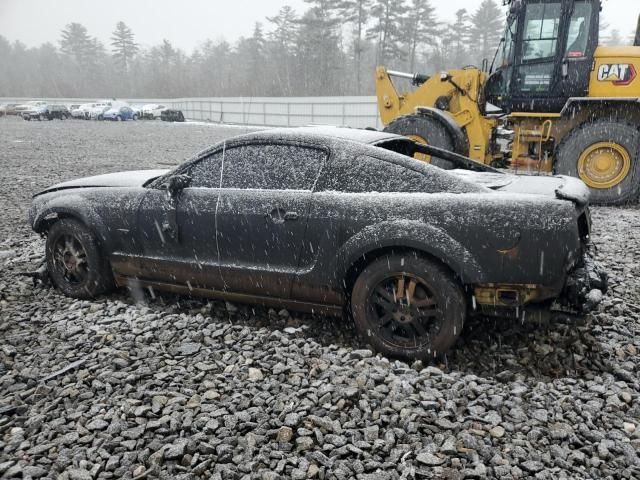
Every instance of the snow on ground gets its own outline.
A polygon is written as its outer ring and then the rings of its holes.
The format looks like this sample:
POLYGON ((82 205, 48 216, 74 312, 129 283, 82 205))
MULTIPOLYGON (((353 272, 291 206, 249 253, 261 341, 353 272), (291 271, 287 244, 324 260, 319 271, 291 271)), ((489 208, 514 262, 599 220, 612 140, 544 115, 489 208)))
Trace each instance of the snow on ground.
POLYGON ((189 128, 160 122, 104 123, 77 121, 31 122, 0 118, 0 377, 0 478, 91 478, 264 479, 289 478, 365 479, 430 478, 639 478, 640 420, 640 212, 638 208, 596 208, 593 213, 598 259, 612 275, 612 289, 597 314, 579 319, 561 318, 543 325, 471 320, 447 362, 438 366, 410 365, 373 355, 356 338, 352 326, 339 320, 167 296, 137 305, 124 291, 92 302, 71 300, 48 288, 37 288, 20 273, 36 269, 43 254, 43 242, 31 233, 25 221, 31 195, 45 186, 71 178, 125 170, 169 167, 216 141, 238 133, 238 129, 190 124, 189 128))

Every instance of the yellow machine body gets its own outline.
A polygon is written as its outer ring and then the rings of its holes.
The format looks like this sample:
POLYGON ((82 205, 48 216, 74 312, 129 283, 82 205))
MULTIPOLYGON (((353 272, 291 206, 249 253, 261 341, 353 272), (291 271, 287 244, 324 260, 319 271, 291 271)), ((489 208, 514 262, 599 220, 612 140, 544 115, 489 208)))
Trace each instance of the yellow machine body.
MULTIPOLYGON (((636 125, 640 124, 640 47, 625 46, 627 47, 599 47, 594 53, 594 63, 590 76, 588 96, 582 98, 570 99, 560 113, 515 112, 508 116, 508 122, 514 133, 511 166, 517 170, 544 172, 552 173, 554 168, 553 148, 578 127, 591 120, 614 115, 636 125)), ((594 163, 594 175, 580 175, 581 179, 591 188, 609 188, 629 173, 632 160, 626 151, 614 143, 601 142, 593 145, 597 147, 585 151, 580 160, 581 168, 588 168, 588 163, 594 163), (602 180, 594 180, 600 172, 602 180)))
MULTIPOLYGON (((390 75, 383 67, 378 67, 376 75, 376 87, 380 116, 385 126, 403 116, 415 114, 422 107, 440 108, 438 102, 444 98, 448 99, 447 108, 442 113, 449 116, 461 128, 469 143, 469 157, 486 165, 504 157, 495 142, 497 126, 502 123, 513 132, 510 167, 521 172, 554 173, 556 147, 583 124, 599 119, 614 117, 632 125, 640 125, 640 47, 624 47, 598 47, 595 52, 587 96, 577 98, 570 98, 560 113, 547 113, 519 111, 500 119, 485 112, 483 93, 488 79, 485 73, 475 68, 446 71, 448 81, 438 76, 431 77, 412 91, 398 92, 390 75)), ((583 152, 579 159, 579 177, 592 189, 612 189, 623 181, 631 172, 634 159, 624 147, 613 142, 594 140, 594 144, 583 152)))
POLYGON ((451 77, 454 83, 461 87, 467 94, 463 95, 449 82, 444 82, 438 77, 432 77, 414 91, 399 93, 387 72, 383 67, 377 67, 376 88, 381 119, 385 126, 400 116, 414 114, 417 107, 425 106, 434 107, 440 98, 449 98, 448 112, 456 123, 465 131, 469 141, 469 157, 481 163, 490 163, 494 160, 491 149, 491 141, 492 134, 498 124, 496 119, 484 116, 481 111, 481 105, 483 101, 482 94, 487 78, 486 74, 477 69, 454 70, 447 72, 451 77))

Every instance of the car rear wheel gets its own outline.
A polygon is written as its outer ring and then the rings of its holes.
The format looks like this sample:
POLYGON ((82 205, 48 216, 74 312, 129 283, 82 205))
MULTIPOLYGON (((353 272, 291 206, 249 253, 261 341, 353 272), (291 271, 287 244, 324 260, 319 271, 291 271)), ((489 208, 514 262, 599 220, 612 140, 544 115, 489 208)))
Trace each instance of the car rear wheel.
POLYGON ((132 118, 134 120, 132 121, 137 121, 138 119, 138 117, 135 113, 132 118))
POLYGON ((466 316, 466 301, 462 290, 449 271, 443 266, 409 251, 404 254, 392 254, 375 260, 364 269, 356 280, 351 297, 351 312, 357 328, 362 337, 368 340, 376 350, 386 355, 408 360, 436 358, 444 354, 454 343, 462 330, 466 316))
POLYGON ((79 221, 72 219, 62 219, 52 225, 47 234, 46 251, 46 260, 49 273, 55 286, 68 296, 81 299, 90 299, 107 292, 113 288, 113 277, 108 261, 101 251, 98 242, 92 232, 79 221))
POLYGON ((121 116, 118 115, 116 118, 117 121, 120 122, 123 120, 121 116))

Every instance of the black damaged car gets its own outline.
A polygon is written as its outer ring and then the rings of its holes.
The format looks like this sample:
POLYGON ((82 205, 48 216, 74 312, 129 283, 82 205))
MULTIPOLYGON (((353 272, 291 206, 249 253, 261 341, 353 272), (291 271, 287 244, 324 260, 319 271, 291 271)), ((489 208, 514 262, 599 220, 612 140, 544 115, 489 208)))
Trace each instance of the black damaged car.
POLYGON ((525 177, 503 174, 468 159, 391 134, 338 128, 265 131, 237 137, 212 147, 171 171, 142 171, 103 175, 59 184, 35 195, 30 213, 31 228, 46 236, 46 260, 53 283, 68 296, 87 299, 107 292, 115 287, 146 288, 317 312, 349 313, 363 336, 380 352, 402 358, 428 358, 447 352, 461 332, 468 314, 505 315, 522 320, 527 312, 560 308, 583 312, 598 304, 606 287, 604 276, 598 273, 588 255, 590 228, 587 188, 578 180, 566 177, 525 177), (434 163, 445 162, 457 169, 447 171, 409 157, 419 154, 434 156, 434 163))

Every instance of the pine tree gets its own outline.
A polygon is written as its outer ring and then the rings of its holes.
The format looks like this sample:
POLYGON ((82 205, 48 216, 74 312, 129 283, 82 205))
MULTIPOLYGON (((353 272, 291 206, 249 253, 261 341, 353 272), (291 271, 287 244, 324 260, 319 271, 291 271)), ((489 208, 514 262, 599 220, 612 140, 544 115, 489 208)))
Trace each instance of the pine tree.
POLYGON ((435 14, 435 9, 429 0, 412 0, 409 9, 409 14, 404 18, 403 25, 403 29, 408 55, 408 67, 410 72, 415 72, 417 54, 420 48, 426 45, 434 45, 441 32, 439 22, 435 14))
POLYGON ((83 66, 88 64, 95 48, 94 40, 88 34, 86 27, 78 23, 69 23, 62 32, 60 41, 61 51, 75 60, 78 64, 83 66))
POLYGON ((483 0, 481 4, 471 18, 471 32, 470 40, 468 45, 471 56, 478 65, 485 59, 492 59, 499 44, 503 31, 504 17, 504 13, 496 3, 495 0, 483 0))
POLYGON ((371 8, 372 0, 346 0, 341 4, 342 14, 344 21, 353 25, 353 49, 355 76, 356 94, 360 96, 362 84, 361 78, 362 68, 362 56, 364 49, 364 36, 367 22, 369 18, 369 9, 371 8))
POLYGON ((471 28, 469 22, 469 16, 466 9, 461 9, 456 12, 456 19, 449 29, 449 34, 447 37, 451 44, 452 52, 452 65, 458 68, 471 64, 466 46, 470 43, 470 38, 471 28))
POLYGON ((260 23, 255 23, 253 35, 249 38, 240 38, 236 51, 239 58, 243 58, 246 60, 237 67, 237 75, 240 85, 242 85, 242 95, 255 96, 264 88, 263 84, 264 80, 263 72, 265 63, 264 56, 265 41, 260 23))
POLYGON ((127 72, 133 59, 139 50, 138 46, 134 40, 134 35, 132 31, 124 22, 121 21, 116 24, 116 30, 112 33, 111 42, 113 57, 119 65, 123 67, 127 72))
POLYGON ((377 40, 377 51, 376 60, 379 65, 386 65, 393 59, 400 62, 406 58, 406 54, 402 47, 403 33, 402 29, 403 21, 403 15, 406 10, 406 5, 403 0, 376 0, 371 12, 375 24, 367 30, 367 38, 377 40))
POLYGON ((298 18, 295 12, 290 6, 284 6, 279 12, 277 16, 273 17, 268 17, 267 20, 275 27, 268 35, 267 55, 271 61, 268 62, 271 67, 271 77, 275 80, 271 89, 271 94, 286 96, 291 96, 293 93, 293 80, 292 76, 294 67, 296 46, 298 33, 298 18))
POLYGON ((331 93, 340 94, 338 85, 341 79, 340 68, 342 64, 340 45, 340 20, 338 16, 340 0, 304 0, 313 5, 299 21, 300 26, 298 38, 298 59, 302 74, 299 86, 302 91, 309 95, 319 95, 331 93))

